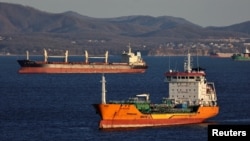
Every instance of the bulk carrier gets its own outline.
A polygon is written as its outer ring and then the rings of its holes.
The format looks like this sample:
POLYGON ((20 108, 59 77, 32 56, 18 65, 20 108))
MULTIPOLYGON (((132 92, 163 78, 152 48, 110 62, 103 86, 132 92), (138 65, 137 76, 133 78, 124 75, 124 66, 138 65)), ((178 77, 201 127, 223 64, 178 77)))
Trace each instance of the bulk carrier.
POLYGON ((234 53, 226 53, 216 52, 218 53, 214 53, 210 54, 211 57, 224 58, 228 58, 232 57, 234 53))
POLYGON ((124 51, 121 56, 121 61, 119 62, 108 62, 108 51, 106 52, 104 57, 89 57, 88 53, 89 52, 85 51, 85 61, 79 62, 72 62, 68 61, 68 51, 65 52, 65 56, 48 56, 47 52, 44 48, 44 61, 39 61, 29 60, 29 54, 27 51, 27 58, 23 60, 17 60, 17 61, 21 67, 18 71, 18 72, 22 74, 41 73, 144 73, 148 67, 146 63, 143 59, 140 52, 138 51, 134 53, 131 51, 131 47, 129 45, 129 51, 127 52, 124 51), (90 63, 89 58, 104 58, 104 62, 91 62, 90 63), (52 57, 62 58, 65 60, 61 62, 57 61, 49 61, 49 58, 54 58, 52 57))
POLYGON ((162 102, 157 104, 150 101, 149 94, 145 93, 136 95, 136 96, 127 100, 121 101, 112 101, 106 102, 105 78, 103 73, 102 80, 102 102, 99 104, 93 104, 97 112, 100 116, 99 128, 103 129, 108 128, 118 128, 141 127, 164 126, 171 125, 192 124, 197 123, 201 123, 212 117, 216 116, 219 112, 219 107, 217 104, 217 99, 215 86, 213 82, 207 82, 206 77, 205 70, 199 67, 195 68, 191 68, 190 54, 188 54, 186 60, 184 64, 184 72, 177 72, 170 70, 165 73, 165 81, 168 85, 169 89, 169 94, 162 98, 162 102))

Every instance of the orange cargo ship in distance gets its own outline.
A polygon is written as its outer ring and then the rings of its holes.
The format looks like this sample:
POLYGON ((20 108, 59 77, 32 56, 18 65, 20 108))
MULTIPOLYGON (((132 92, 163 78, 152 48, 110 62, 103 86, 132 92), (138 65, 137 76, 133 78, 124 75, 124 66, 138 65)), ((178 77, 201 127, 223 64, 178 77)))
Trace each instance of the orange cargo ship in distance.
POLYGON ((47 56, 47 52, 44 48, 44 61, 39 61, 29 60, 29 55, 27 51, 27 59, 23 60, 17 60, 17 61, 21 67, 18 72, 22 74, 41 73, 144 73, 148 67, 145 61, 142 59, 141 54, 139 51, 135 52, 136 53, 131 52, 131 49, 129 45, 129 51, 127 52, 123 52, 121 56, 121 62, 108 62, 108 50, 106 53, 104 57, 89 57, 88 53, 89 52, 85 51, 85 61, 79 62, 69 62, 68 59, 68 51, 65 52, 65 56, 47 56), (49 57, 54 58, 52 57, 57 57, 64 58, 64 62, 58 62, 49 61, 49 57), (104 58, 104 62, 89 62, 89 58, 104 58))
POLYGON ((165 80, 168 84, 169 88, 169 92, 168 96, 162 98, 162 102, 157 104, 150 101, 149 94, 139 94, 134 97, 124 101, 112 101, 106 102, 105 78, 103 74, 102 81, 102 102, 99 104, 93 104, 97 112, 100 116, 99 128, 103 129, 108 128, 117 128, 140 127, 160 126, 175 125, 188 124, 201 123, 212 117, 216 116, 219 112, 219 107, 217 104, 217 99, 215 87, 213 82, 207 82, 206 77, 205 70, 199 67, 195 68, 191 68, 190 58, 190 54, 188 54, 187 60, 185 64, 184 63, 185 69, 183 72, 178 72, 170 71, 165 73, 166 78, 165 80))

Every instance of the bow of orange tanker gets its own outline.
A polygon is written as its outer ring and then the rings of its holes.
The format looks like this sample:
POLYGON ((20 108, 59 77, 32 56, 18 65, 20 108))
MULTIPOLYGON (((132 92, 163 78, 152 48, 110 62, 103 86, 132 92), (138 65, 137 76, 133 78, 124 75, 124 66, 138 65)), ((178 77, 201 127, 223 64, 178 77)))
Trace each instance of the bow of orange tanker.
POLYGON ((150 101, 150 95, 146 93, 138 94, 134 97, 121 101, 116 101, 114 100, 106 102, 106 96, 105 83, 106 81, 104 75, 102 77, 102 99, 100 104, 93 104, 97 112, 100 116, 99 128, 119 128, 138 127, 161 126, 173 125, 188 124, 200 123, 206 121, 206 120, 215 116, 219 113, 219 107, 217 104, 217 99, 215 86, 213 82, 207 82, 206 77, 205 69, 198 67, 193 69, 191 65, 191 57, 189 53, 186 60, 184 64, 184 72, 177 72, 170 70, 165 73, 165 81, 168 85, 169 89, 169 93, 164 97, 163 97, 161 102, 156 104, 150 101))

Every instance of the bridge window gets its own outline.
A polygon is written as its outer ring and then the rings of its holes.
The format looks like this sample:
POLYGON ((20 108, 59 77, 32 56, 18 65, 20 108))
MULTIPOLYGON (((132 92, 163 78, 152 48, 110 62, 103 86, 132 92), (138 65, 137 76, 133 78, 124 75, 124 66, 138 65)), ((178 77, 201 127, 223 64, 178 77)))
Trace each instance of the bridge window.
POLYGON ((189 79, 194 79, 194 76, 190 76, 189 79))

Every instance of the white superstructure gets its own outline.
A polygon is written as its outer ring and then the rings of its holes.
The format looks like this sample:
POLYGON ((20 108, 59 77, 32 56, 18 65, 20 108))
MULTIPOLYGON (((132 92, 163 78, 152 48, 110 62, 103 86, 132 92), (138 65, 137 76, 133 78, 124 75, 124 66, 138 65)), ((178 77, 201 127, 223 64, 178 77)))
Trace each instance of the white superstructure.
POLYGON ((173 72, 171 71, 166 73, 166 77, 165 82, 169 83, 169 99, 173 99, 176 103, 184 103, 184 102, 190 105, 202 105, 206 106, 210 105, 216 105, 217 98, 216 97, 216 92, 215 87, 213 82, 207 82, 205 75, 206 76, 204 69, 200 68, 192 68, 190 56, 190 54, 188 54, 186 62, 184 64, 184 72, 173 72))

